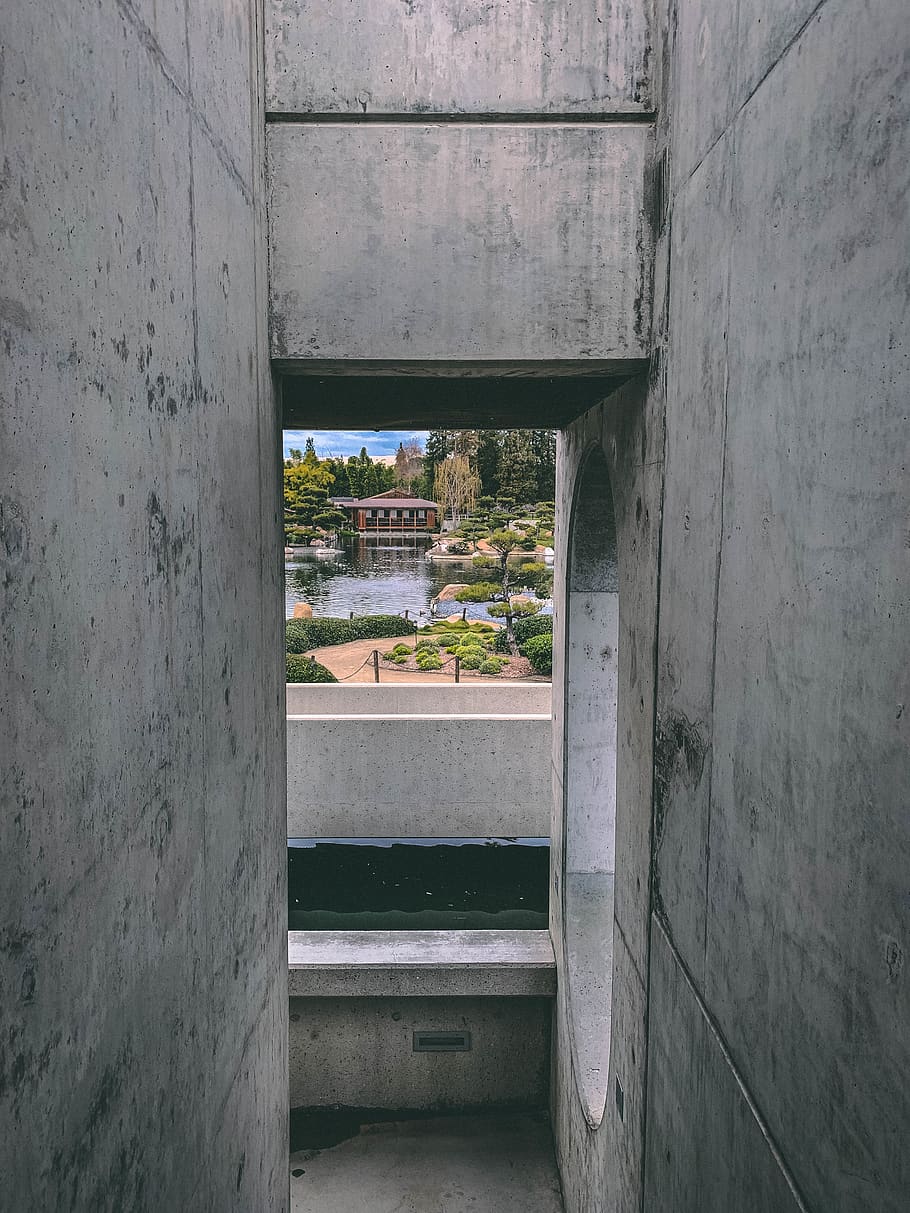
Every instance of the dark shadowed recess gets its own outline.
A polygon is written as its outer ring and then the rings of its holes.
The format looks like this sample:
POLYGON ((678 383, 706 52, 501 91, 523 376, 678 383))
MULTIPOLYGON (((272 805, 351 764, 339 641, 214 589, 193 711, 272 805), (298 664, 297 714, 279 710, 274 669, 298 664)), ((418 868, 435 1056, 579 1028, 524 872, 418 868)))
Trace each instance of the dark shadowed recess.
POLYGON ((485 362, 415 363, 349 362, 339 363, 274 363, 280 379, 284 427, 317 429, 480 428, 561 428, 617 390, 628 378, 644 370, 647 364, 639 360, 617 361, 583 361, 531 364, 485 362))

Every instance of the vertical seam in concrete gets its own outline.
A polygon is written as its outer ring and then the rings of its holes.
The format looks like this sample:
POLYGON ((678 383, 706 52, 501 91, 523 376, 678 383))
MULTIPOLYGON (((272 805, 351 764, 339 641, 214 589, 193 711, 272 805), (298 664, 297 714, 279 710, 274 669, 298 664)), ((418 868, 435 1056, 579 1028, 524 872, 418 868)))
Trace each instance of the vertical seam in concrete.
POLYGON ((806 1201, 776 1142, 771 1130, 750 1090, 716 1021, 709 1010, 685 961, 673 943, 668 927, 656 911, 652 917, 692 996, 706 1025, 718 1048, 724 1061, 732 1076, 797 1206, 801 1213, 811 1213, 810 1207, 806 1201))
MULTIPOLYGON (((717 644, 719 597, 723 555, 725 519, 725 486, 727 455, 727 426, 729 379, 729 332, 731 311, 730 300, 733 254, 735 243, 732 230, 734 210, 732 175, 736 152, 735 121, 728 128, 730 135, 729 169, 731 176, 729 199, 729 222, 731 227, 726 270, 724 327, 723 334, 724 361, 723 414, 721 440, 721 464, 719 518, 715 575, 711 665, 711 761, 708 771, 707 805, 706 810, 703 963, 703 979, 707 986, 707 968, 709 925, 709 896, 711 861, 711 834, 713 814, 713 782, 716 753, 714 742, 714 719, 716 692, 717 644)), ((741 0, 737 0, 735 20, 735 45, 738 45, 741 7, 741 0)), ((738 83, 738 68, 734 63, 734 90, 738 83)))
MULTIPOLYGON (((203 496, 198 451, 203 449, 200 401, 196 225, 192 90, 188 0, 184 0, 184 26, 187 51, 187 87, 189 186, 190 255, 193 340, 192 390, 197 418, 196 500, 199 595, 200 660, 199 689, 199 706, 201 729, 201 759, 200 766, 201 800, 202 877, 205 931, 204 942, 207 977, 211 964, 210 900, 208 882, 207 823, 208 812, 206 734, 206 673, 204 591, 204 532, 202 522, 203 496)), ((213 1140, 216 1126, 214 1121, 210 1121, 205 1136, 207 1143, 213 1140)), ((212 1040, 212 1025, 209 1021, 207 1039, 212 1040)), ((211 1005, 206 1000, 206 1014, 210 1019, 211 1005)))
MULTIPOLYGON (((648 838, 649 865, 648 870, 648 926, 645 962, 645 981, 644 1048, 642 1086, 642 1125, 641 1134, 639 1200, 640 1213, 645 1213, 646 1166, 648 1123, 648 1090, 650 1062, 651 963, 653 926, 655 918, 654 884, 655 878, 654 828, 656 773, 656 743, 658 720, 660 612, 663 544, 665 521, 664 509, 666 474, 667 405, 668 397, 665 353, 667 335, 666 330, 662 335, 664 343, 659 388, 662 400, 662 422, 663 426, 657 561, 655 587, 656 600, 652 658, 653 674, 651 716, 652 748, 650 804, 651 808, 648 838)), ((672 206, 666 219, 667 265, 665 290, 668 301, 672 263, 672 206)), ((659 243, 655 239, 655 256, 659 243)))

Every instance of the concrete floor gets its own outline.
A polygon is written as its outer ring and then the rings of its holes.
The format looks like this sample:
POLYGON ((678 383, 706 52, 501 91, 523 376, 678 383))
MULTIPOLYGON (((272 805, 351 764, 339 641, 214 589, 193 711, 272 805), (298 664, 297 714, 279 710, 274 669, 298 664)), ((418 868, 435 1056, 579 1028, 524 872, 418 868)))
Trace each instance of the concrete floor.
POLYGON ((324 1150, 301 1150, 291 1155, 291 1213, 542 1213, 563 1213, 548 1119, 544 1115, 516 1114, 496 1117, 446 1117, 364 1126, 359 1135, 324 1150))

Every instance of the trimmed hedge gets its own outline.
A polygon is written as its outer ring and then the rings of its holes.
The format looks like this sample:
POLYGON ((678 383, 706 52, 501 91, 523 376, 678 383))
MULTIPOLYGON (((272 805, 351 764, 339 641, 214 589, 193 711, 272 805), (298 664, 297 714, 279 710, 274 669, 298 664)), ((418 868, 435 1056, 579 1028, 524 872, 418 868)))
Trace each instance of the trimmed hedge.
POLYGON ((552 633, 546 633, 532 637, 520 647, 521 654, 527 658, 537 673, 542 674, 550 674, 552 670, 552 633))
POLYGON ((295 654, 304 653, 312 649, 345 643, 356 640, 387 638, 417 632, 416 624, 395 615, 371 615, 348 620, 329 617, 306 619, 292 619, 286 621, 286 652, 295 654))
POLYGON ((478 669, 481 674, 493 674, 497 675, 501 673, 502 669, 502 663, 498 658, 490 657, 485 660, 478 669))
POLYGON ((515 620, 513 627, 513 632, 515 636, 516 644, 520 645, 537 636, 552 633, 553 627, 553 615, 536 615, 515 620))
POLYGON ((288 653, 286 657, 286 682, 291 683, 337 683, 338 679, 324 666, 308 656, 288 653))
MULTIPOLYGON (((516 643, 519 647, 535 636, 552 633, 553 621, 552 615, 534 615, 515 619, 513 625, 513 631, 516 643)), ((509 647, 506 629, 502 628, 496 635, 494 646, 495 652, 505 654, 509 652, 509 647)))
POLYGON ((466 656, 460 658, 461 668, 468 670, 479 670, 486 659, 485 654, 479 650, 469 650, 466 656))

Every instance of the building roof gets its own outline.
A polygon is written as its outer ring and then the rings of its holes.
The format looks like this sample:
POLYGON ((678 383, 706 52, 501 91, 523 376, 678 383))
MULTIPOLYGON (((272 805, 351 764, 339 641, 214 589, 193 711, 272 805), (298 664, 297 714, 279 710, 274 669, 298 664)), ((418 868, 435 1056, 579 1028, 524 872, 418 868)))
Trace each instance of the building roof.
POLYGON ((353 501, 349 503, 352 507, 361 508, 414 508, 423 509, 430 508, 438 511, 438 503, 417 497, 386 496, 381 495, 353 501))

